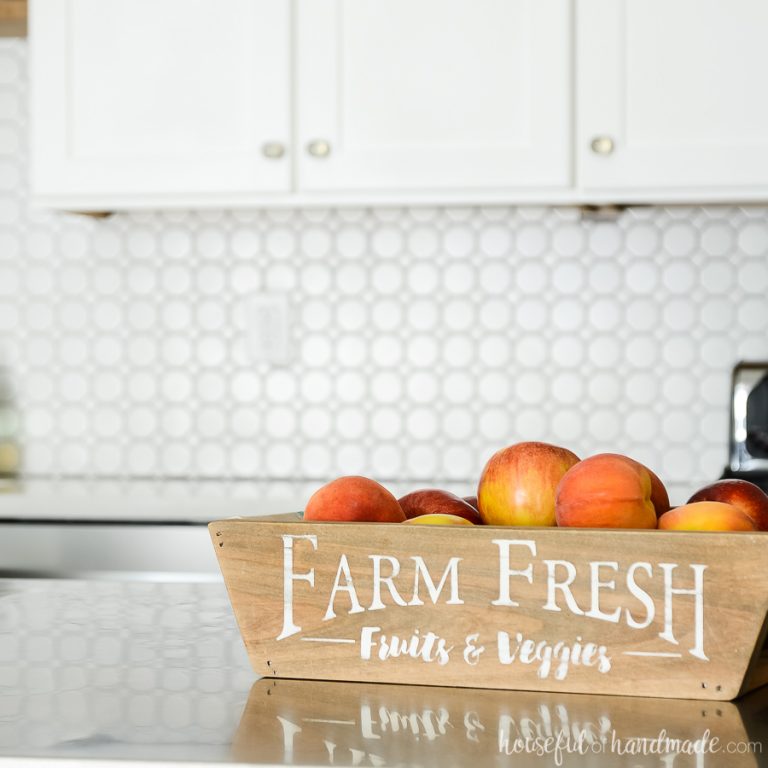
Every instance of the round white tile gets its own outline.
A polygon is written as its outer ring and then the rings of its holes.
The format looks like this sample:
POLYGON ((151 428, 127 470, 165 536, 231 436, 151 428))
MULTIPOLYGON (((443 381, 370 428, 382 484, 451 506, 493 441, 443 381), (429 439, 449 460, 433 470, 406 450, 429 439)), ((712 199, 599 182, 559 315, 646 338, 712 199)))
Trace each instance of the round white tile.
MULTIPOLYGON (((368 280, 366 270, 356 263, 342 264, 335 272, 335 285, 341 293, 357 297, 365 288, 368 280)), ((403 278, 396 269, 383 267, 377 278, 374 272, 374 287, 382 291, 392 291, 397 290, 403 278)))
POLYGON ((764 222, 749 223, 741 229, 738 238, 738 245, 741 251, 750 256, 765 256, 768 252, 768 227, 764 222))
POLYGON ((716 257, 726 256, 734 247, 734 233, 731 227, 724 223, 719 222, 706 226, 701 233, 701 247, 709 256, 716 257))
POLYGON ((629 291, 635 294, 651 294, 655 292, 659 282, 659 271, 656 265, 650 261, 634 261, 628 267, 625 274, 625 284, 629 291))
POLYGON ((657 228, 651 223, 638 223, 630 227, 626 233, 626 246, 630 253, 637 257, 645 257, 655 254, 660 249, 660 234, 657 228))
POLYGON ((296 239, 295 235, 291 230, 280 227, 277 227, 268 233, 265 239, 265 248, 267 253, 275 259, 287 259, 295 252, 296 244, 296 239))
POLYGON ((518 267, 516 274, 516 284, 519 291, 524 294, 534 294, 538 296, 543 292, 547 285, 548 281, 548 274, 545 267, 542 263, 535 261, 531 261, 523 264, 518 267))
POLYGON ((502 299, 490 298, 480 303, 478 310, 479 321, 484 330, 492 332, 501 330, 509 327, 511 321, 512 313, 511 308, 508 302, 502 299))
POLYGON ((470 255, 474 246, 474 240, 473 233, 470 229, 462 227, 450 227, 444 232, 443 242, 443 246, 447 254, 454 258, 463 258, 470 255))
POLYGON ((400 376, 396 373, 389 371, 380 371, 375 374, 370 383, 370 392, 373 402, 388 404, 398 402, 401 398, 403 394, 403 385, 400 376))
POLYGON ((403 244, 403 238, 401 232, 395 227, 382 227, 373 233, 371 240, 371 245, 375 254, 380 257, 385 258, 392 258, 401 252, 403 244))
POLYGON ((623 244, 622 233, 617 224, 605 222, 607 223, 599 223, 593 227, 589 237, 589 247, 590 251, 601 257, 609 257, 616 256, 619 252, 623 244))
POLYGON ((438 285, 440 274, 436 265, 431 263, 419 263, 411 266, 407 272, 407 286, 410 292, 418 296, 431 295, 434 293, 438 285))
POLYGON ((673 256, 682 257, 689 256, 695 247, 697 240, 696 232, 693 226, 689 223, 676 223, 666 229, 663 240, 663 247, 665 252, 673 256))
POLYGON ((512 238, 509 229, 499 226, 493 226, 485 229, 480 233, 479 242, 480 248, 483 253, 490 257, 497 257, 506 254, 509 250, 512 242, 512 238))
POLYGON ((508 263, 501 261, 491 261, 484 264, 480 267, 479 282, 481 289, 487 294, 493 295, 500 294, 504 294, 508 291, 512 278, 510 266, 508 263))
POLYGON ((355 227, 343 227, 336 233, 335 243, 335 247, 341 256, 348 259, 354 259, 359 257, 364 253, 366 246, 366 236, 364 231, 355 227))
POLYGON ((378 301, 372 306, 371 313, 371 320, 375 329, 381 332, 394 332, 400 329, 403 319, 402 304, 394 299, 383 299, 378 301))
POLYGON ((525 257, 539 257, 545 252, 548 246, 548 234, 546 228, 540 225, 525 225, 517 229, 516 236, 516 250, 525 257))
POLYGON ((408 253, 412 254, 418 258, 428 258, 434 256, 438 249, 439 243, 438 235, 433 228, 425 227, 415 227, 409 234, 407 238, 407 247, 408 253))
POLYGON ((502 368, 506 370, 512 355, 512 345, 510 339, 505 335, 500 334, 496 335, 486 335, 480 340, 477 351, 477 356, 479 360, 486 368, 493 369, 502 368))
POLYGON ((438 355, 438 343, 433 337, 425 335, 419 335, 413 337, 408 341, 406 351, 406 357, 410 364, 420 368, 432 366, 436 362, 438 355))

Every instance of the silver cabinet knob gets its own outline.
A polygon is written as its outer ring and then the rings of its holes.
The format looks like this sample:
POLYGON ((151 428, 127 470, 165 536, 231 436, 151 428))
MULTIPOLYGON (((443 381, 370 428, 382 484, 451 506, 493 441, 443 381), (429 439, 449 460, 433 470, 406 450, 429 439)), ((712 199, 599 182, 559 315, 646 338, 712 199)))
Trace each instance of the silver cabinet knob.
POLYGON ((613 152, 615 147, 613 138, 607 136, 598 136, 593 139, 591 143, 591 148, 594 153, 601 155, 609 155, 613 152))
POLYGON ((325 158, 329 156, 331 152, 331 147, 328 141, 320 139, 308 142, 307 150, 310 155, 316 158, 325 158))
POLYGON ((266 158, 273 159, 281 159, 285 154, 286 149, 285 145, 279 142, 266 142, 262 147, 263 154, 266 158))

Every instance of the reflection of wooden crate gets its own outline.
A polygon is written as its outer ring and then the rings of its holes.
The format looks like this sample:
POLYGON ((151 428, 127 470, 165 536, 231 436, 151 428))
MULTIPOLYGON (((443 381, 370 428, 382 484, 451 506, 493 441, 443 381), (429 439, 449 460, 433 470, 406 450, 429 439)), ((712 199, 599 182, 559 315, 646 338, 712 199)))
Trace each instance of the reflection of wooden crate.
POLYGON ((256 673, 265 676, 681 698, 729 700, 768 681, 768 662, 761 654, 767 628, 768 598, 768 533, 702 533, 649 531, 433 526, 303 522, 298 514, 211 523, 210 531, 238 623, 256 673))
POLYGON ((253 685, 234 740, 232 757, 241 762, 276 765, 370 765, 495 766, 536 768, 561 764, 565 766, 606 765, 618 768, 658 765, 746 768, 761 765, 765 758, 760 750, 768 748, 764 710, 768 702, 768 688, 751 694, 735 703, 682 700, 643 699, 607 696, 596 697, 562 693, 520 692, 399 685, 369 685, 354 683, 263 679, 253 685), (703 739, 717 747, 697 756, 689 750, 703 739))

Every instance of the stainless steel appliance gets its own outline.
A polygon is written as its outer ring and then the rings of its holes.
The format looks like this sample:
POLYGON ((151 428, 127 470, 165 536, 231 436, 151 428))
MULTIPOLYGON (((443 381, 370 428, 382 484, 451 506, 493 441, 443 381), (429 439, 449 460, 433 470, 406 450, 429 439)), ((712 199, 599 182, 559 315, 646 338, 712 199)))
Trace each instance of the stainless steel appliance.
POLYGON ((730 478, 741 478, 753 482, 768 492, 768 362, 740 362, 734 367, 732 379, 729 449, 729 463, 725 470, 723 477, 730 478))

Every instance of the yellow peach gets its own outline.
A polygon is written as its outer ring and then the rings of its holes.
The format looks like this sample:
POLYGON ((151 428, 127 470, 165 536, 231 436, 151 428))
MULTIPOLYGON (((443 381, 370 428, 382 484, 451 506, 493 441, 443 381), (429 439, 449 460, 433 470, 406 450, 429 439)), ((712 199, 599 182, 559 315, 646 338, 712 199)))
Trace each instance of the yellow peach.
POLYGON ((404 524, 419 525, 474 525, 472 522, 463 517, 456 515, 441 513, 434 513, 422 515, 406 520, 404 524))
POLYGON ((754 531, 758 530, 756 523, 747 515, 732 504, 712 501, 702 501, 691 503, 672 509, 659 518, 659 528, 665 530, 710 531, 754 531))

